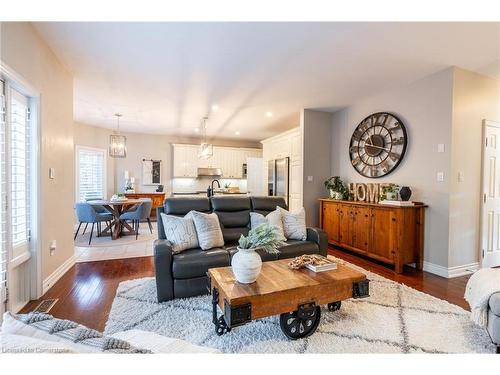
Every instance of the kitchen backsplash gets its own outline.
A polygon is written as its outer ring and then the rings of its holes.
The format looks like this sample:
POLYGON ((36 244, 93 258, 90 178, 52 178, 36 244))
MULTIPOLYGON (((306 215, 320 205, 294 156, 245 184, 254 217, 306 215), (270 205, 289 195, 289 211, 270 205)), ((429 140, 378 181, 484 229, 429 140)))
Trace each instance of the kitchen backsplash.
MULTIPOLYGON (((209 177, 203 177, 199 178, 174 178, 172 181, 172 193, 178 193, 188 192, 205 191, 209 187, 213 178, 209 177)), ((247 191, 247 179, 224 179, 220 178, 222 179, 218 179, 222 188, 224 188, 226 184, 231 184, 228 186, 234 187, 238 187, 242 193, 247 191)), ((217 185, 214 186, 217 188, 217 185)))

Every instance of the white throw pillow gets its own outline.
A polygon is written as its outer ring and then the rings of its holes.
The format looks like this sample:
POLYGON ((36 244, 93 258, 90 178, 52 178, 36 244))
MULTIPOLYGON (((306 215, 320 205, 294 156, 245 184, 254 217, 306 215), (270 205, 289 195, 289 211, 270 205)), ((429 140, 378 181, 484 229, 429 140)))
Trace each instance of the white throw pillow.
POLYGON ((283 226, 282 217, 280 210, 276 209, 277 210, 271 212, 265 216, 259 213, 253 212, 250 213, 251 229, 253 229, 258 226, 262 224, 269 224, 277 227, 279 233, 285 238, 283 226))
POLYGON ((31 337, 7 333, 0 333, 0 353, 45 353, 49 354, 72 353, 76 353, 74 349, 60 342, 53 342, 31 337))
POLYGON ((221 353, 217 349, 195 345, 183 340, 164 336, 151 332, 133 329, 133 330, 124 331, 113 334, 110 336, 118 339, 128 341, 132 346, 139 347, 152 351, 154 353, 221 353))
POLYGON ((161 213, 161 218, 163 225, 166 239, 172 243, 172 251, 174 254, 179 253, 185 250, 199 247, 198 239, 194 223, 191 212, 183 217, 178 217, 161 213))
POLYGON ((280 207, 276 207, 281 213, 282 220, 285 237, 288 239, 301 240, 307 240, 307 233, 305 215, 305 210, 303 207, 298 213, 292 213, 280 207))
POLYGON ((204 250, 208 250, 215 247, 220 247, 224 246, 224 241, 222 232, 217 214, 213 213, 209 214, 203 213, 196 211, 190 211, 191 215, 194 221, 196 231, 198 238, 199 246, 204 250))

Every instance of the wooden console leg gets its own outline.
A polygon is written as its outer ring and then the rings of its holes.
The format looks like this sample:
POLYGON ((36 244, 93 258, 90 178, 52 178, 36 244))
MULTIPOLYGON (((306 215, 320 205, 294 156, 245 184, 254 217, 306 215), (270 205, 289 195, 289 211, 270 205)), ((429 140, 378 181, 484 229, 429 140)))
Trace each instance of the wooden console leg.
POLYGON ((398 261, 398 262, 395 263, 395 272, 398 274, 402 274, 403 272, 403 264, 398 261))

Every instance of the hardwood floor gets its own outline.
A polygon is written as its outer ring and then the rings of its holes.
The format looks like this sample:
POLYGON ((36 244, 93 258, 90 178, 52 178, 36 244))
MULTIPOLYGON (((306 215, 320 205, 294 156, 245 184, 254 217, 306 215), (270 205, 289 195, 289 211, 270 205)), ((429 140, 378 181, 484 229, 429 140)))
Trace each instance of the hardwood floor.
MULTIPOLYGON (((73 320, 101 332, 104 328, 118 284, 122 281, 150 276, 154 276, 153 258, 149 257, 79 263, 73 266, 41 299, 56 298, 60 299, 49 313, 60 318, 73 320)), ((468 276, 451 279, 447 279, 425 272, 417 271, 409 267, 405 267, 404 274, 397 274, 389 268, 367 259, 335 249, 330 248, 329 253, 387 278, 407 285, 411 287, 467 309, 468 306, 463 297, 468 276)), ((29 312, 38 305, 39 300, 29 303, 21 312, 29 312)))
MULTIPOLYGON (((126 280, 150 276, 154 276, 153 257, 143 257, 141 258, 133 258, 80 263, 75 264, 41 299, 58 298, 59 300, 51 310, 50 314, 59 318, 72 320, 89 327, 101 331, 103 330, 119 283, 126 280)), ((29 302, 21 312, 29 312, 38 305, 39 300, 29 302)))

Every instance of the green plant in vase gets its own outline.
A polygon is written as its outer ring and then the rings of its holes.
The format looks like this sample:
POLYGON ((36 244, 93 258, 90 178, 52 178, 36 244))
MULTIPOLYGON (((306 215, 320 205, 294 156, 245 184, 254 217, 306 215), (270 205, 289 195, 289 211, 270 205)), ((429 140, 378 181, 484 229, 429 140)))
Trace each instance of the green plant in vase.
POLYGON ((392 183, 382 186, 382 190, 380 194, 380 200, 398 200, 399 186, 399 185, 392 183))
POLYGON ((339 176, 333 176, 328 179, 324 182, 325 188, 329 191, 329 195, 331 199, 341 200, 343 199, 347 199, 349 194, 348 189, 344 182, 343 182, 339 176))

